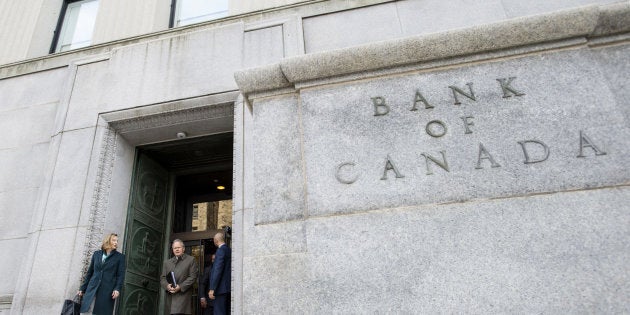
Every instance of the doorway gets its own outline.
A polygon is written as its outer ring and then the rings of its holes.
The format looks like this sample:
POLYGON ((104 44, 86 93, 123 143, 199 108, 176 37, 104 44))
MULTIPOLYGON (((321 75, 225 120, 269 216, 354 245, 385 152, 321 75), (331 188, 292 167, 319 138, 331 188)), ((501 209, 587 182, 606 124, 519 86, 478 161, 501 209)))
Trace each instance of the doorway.
MULTIPOLYGON (((227 231, 228 243, 231 239, 232 213, 232 155, 233 133, 229 132, 208 136, 137 147, 125 238, 125 251, 127 258, 127 268, 121 303, 119 309, 119 314, 168 314, 165 303, 165 293, 159 284, 163 260, 172 257, 171 244, 174 239, 182 240, 186 248, 186 253, 194 257, 198 264, 200 277, 211 262, 211 256, 216 250, 212 238, 218 231, 227 231)), ((199 281, 195 281, 191 303, 194 314, 203 314, 199 299, 199 281)))

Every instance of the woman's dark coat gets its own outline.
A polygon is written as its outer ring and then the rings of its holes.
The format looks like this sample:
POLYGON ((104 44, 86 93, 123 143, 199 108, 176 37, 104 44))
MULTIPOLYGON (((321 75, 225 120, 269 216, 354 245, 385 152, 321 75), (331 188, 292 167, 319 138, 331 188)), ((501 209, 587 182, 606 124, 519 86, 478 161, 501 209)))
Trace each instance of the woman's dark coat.
POLYGON ((103 263, 102 260, 103 250, 99 250, 93 253, 91 262, 83 284, 80 289, 84 293, 81 308, 81 313, 88 312, 92 301, 95 300, 94 308, 92 314, 105 314, 109 315, 113 313, 115 299, 112 299, 112 294, 114 290, 121 291, 125 273, 125 256, 117 251, 113 250, 103 263))

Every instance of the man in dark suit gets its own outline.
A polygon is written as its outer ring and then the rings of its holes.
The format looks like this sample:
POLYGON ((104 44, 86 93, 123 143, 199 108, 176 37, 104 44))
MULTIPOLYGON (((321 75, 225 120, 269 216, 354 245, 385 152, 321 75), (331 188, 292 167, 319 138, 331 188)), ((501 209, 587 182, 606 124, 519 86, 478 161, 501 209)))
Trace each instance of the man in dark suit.
POLYGON ((217 248, 210 278, 210 284, 208 294, 210 299, 214 300, 214 315, 222 315, 229 314, 230 310, 231 288, 231 250, 225 243, 225 233, 219 232, 214 237, 214 242, 217 248))

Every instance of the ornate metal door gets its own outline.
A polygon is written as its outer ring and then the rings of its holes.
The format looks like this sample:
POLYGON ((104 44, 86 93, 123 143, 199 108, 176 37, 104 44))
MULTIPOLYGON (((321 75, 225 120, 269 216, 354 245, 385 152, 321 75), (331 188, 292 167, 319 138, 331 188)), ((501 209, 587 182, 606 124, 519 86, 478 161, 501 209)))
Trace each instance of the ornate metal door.
POLYGON ((126 254, 127 264, 120 314, 158 314, 160 294, 160 273, 165 245, 165 232, 167 225, 169 172, 144 154, 139 152, 133 179, 127 223, 125 250, 126 254))

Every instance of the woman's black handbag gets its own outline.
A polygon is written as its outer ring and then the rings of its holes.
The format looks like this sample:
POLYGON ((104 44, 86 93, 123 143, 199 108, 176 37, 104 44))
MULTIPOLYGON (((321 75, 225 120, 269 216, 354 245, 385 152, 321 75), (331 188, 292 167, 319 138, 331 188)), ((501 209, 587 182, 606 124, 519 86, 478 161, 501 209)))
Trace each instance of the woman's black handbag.
POLYGON ((72 300, 68 299, 65 300, 63 306, 61 313, 61 315, 80 315, 81 301, 82 298, 77 294, 72 300))

